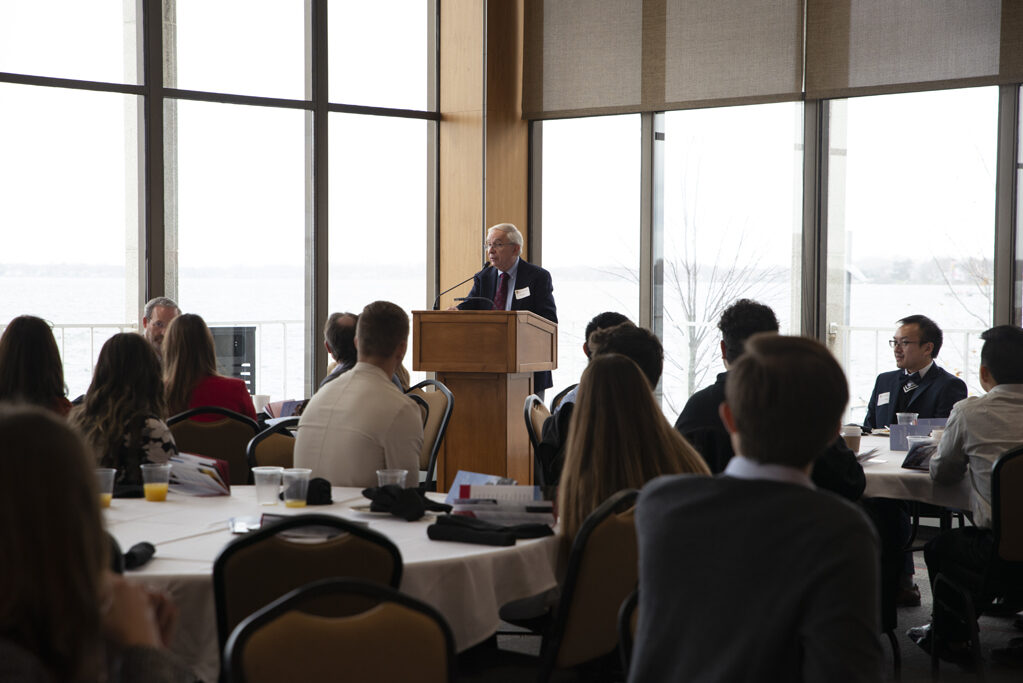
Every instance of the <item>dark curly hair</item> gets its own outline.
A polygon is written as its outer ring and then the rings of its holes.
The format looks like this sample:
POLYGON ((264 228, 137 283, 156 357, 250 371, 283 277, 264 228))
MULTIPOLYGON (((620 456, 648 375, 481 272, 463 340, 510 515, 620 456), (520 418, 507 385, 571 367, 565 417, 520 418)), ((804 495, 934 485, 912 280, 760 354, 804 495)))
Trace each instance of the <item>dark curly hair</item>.
POLYGON ((777 332, 779 328, 779 323, 772 309, 764 304, 745 298, 736 301, 723 311, 718 324, 725 346, 725 358, 731 365, 743 352, 746 339, 756 333, 763 332, 777 332))

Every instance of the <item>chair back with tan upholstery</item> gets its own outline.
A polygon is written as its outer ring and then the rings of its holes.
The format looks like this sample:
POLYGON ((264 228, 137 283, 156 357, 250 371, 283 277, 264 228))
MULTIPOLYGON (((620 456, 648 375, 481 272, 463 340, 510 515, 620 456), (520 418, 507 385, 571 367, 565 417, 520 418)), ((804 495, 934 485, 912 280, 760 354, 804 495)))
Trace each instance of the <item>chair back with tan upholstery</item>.
POLYGON ((614 652, 618 644, 617 620, 621 605, 636 588, 638 579, 638 553, 634 520, 634 506, 639 491, 629 489, 614 494, 587 517, 572 544, 565 581, 550 630, 545 634, 541 647, 541 680, 547 680, 554 669, 570 668, 614 652))
MULTIPOLYGON (((249 615, 290 591, 317 580, 332 577, 357 578, 395 587, 400 583, 403 565, 399 550, 388 538, 363 526, 333 516, 313 514, 288 517, 238 538, 227 545, 214 562, 213 576, 218 635, 222 648, 232 630, 249 615)), ((332 615, 351 613, 349 605, 337 604, 328 612, 332 615)))
POLYGON ((244 485, 249 483, 250 471, 246 454, 246 449, 249 442, 259 431, 257 423, 248 417, 218 406, 202 406, 185 411, 168 419, 167 423, 174 437, 178 451, 222 459, 229 463, 230 485, 244 485), (223 416, 222 419, 210 422, 200 422, 188 419, 198 414, 215 414, 223 416))
POLYGON ((526 397, 524 408, 524 418, 529 439, 532 448, 534 460, 534 482, 541 486, 546 485, 546 480, 543 463, 539 459, 537 453, 541 439, 543 423, 552 415, 537 394, 532 394, 526 397))
POLYGON ((424 429, 423 447, 420 456, 420 470, 425 470, 425 478, 422 485, 425 490, 432 491, 436 490, 436 461, 453 409, 453 395, 443 383, 435 380, 424 380, 409 389, 406 393, 422 405, 427 407, 424 429))
POLYGON ((232 632, 224 654, 226 680, 251 683, 279 683, 283 681, 406 681, 418 683, 449 683, 454 680, 455 663, 454 642, 450 628, 442 616, 432 607, 390 588, 369 582, 347 579, 327 579, 307 585, 284 596, 250 616, 232 632), (369 602, 365 609, 349 616, 326 617, 309 614, 310 607, 321 599, 361 598, 369 602))
POLYGON ((992 528, 997 545, 995 552, 1002 561, 1013 563, 1023 563, 1023 495, 1019 495, 1023 490, 1023 445, 1007 452, 997 459, 993 467, 991 476, 992 494, 992 528))
POLYGON ((295 440, 293 430, 297 428, 300 417, 291 417, 283 419, 260 432, 249 441, 246 450, 246 456, 250 468, 260 466, 278 466, 288 468, 293 467, 295 440))

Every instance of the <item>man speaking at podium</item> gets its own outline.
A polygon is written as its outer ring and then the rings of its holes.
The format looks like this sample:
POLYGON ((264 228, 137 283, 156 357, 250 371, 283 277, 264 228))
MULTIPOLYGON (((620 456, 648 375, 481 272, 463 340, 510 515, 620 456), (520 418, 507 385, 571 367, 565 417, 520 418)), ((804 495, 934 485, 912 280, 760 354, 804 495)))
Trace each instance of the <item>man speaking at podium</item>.
MULTIPOLYGON (((552 280, 549 272, 519 258, 524 240, 520 231, 511 223, 502 223, 489 228, 484 246, 489 264, 474 276, 472 289, 464 301, 458 305, 458 309, 530 311, 557 324, 556 307, 552 292, 552 280)), ((534 392, 542 398, 545 390, 553 385, 550 371, 534 372, 534 392)))

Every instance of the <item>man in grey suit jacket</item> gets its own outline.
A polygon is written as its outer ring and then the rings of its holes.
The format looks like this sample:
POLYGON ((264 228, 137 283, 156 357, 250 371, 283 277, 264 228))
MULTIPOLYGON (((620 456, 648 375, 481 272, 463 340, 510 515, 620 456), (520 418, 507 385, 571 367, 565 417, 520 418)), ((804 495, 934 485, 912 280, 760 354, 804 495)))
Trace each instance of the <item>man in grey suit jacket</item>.
POLYGON ((719 477, 679 475, 656 478, 641 491, 636 516, 639 551, 639 614, 629 681, 882 681, 879 633, 878 540, 869 522, 860 509, 832 494, 816 490, 809 477, 814 461, 837 436, 848 393, 845 375, 827 349, 814 340, 761 333, 746 340, 745 352, 730 369, 720 415, 731 436, 736 454, 719 477), (786 418, 796 413, 802 417, 795 425, 786 418), (742 619, 722 618, 739 613, 742 619))

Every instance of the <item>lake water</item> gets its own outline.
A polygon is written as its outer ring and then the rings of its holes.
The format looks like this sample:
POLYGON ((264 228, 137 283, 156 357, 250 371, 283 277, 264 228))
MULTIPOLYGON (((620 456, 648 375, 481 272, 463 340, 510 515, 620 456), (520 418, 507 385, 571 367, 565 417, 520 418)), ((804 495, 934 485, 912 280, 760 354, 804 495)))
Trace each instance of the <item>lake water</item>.
MULTIPOLYGON (((847 321, 841 323, 849 327, 878 328, 839 334, 833 345, 850 379, 851 397, 848 420, 861 420, 877 373, 895 368, 888 343, 897 319, 920 311, 936 320, 947 333, 938 363, 966 380, 972 394, 978 392, 979 334, 985 327, 969 311, 980 311, 989 318, 990 305, 974 286, 956 286, 957 299, 945 284, 853 284, 847 321)), ((305 339, 303 322, 304 290, 300 275, 269 272, 260 277, 194 274, 182 279, 178 301, 185 310, 200 313, 210 324, 260 321, 257 336, 257 393, 269 393, 273 399, 304 396, 305 339)), ((74 272, 57 276, 0 272, 0 322, 24 313, 42 316, 58 326, 73 325, 109 326, 58 331, 70 396, 85 392, 91 377, 91 368, 103 342, 123 325, 137 326, 137 317, 128 317, 124 280, 119 273, 74 272)), ((585 325, 593 315, 604 310, 618 310, 634 320, 638 318, 638 284, 626 273, 612 271, 554 271, 555 293, 559 314, 559 368, 554 372, 555 391, 577 381, 587 362, 581 350, 585 325)), ((375 274, 345 281, 342 289, 331 293, 332 309, 356 311, 373 299, 388 298, 409 310, 427 308, 421 277, 408 273, 395 274, 382 267, 375 274)), ((664 410, 672 421, 688 395, 684 339, 677 334, 667 334, 665 374, 662 383, 664 410)), ((784 330, 792 330, 788 288, 763 299, 776 310, 784 330)), ((701 370, 699 386, 710 384, 722 369, 719 355, 711 349, 701 370)), ((721 337, 713 328, 705 343, 716 347, 721 337)), ((759 296, 755 291, 737 296, 759 296)))

